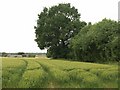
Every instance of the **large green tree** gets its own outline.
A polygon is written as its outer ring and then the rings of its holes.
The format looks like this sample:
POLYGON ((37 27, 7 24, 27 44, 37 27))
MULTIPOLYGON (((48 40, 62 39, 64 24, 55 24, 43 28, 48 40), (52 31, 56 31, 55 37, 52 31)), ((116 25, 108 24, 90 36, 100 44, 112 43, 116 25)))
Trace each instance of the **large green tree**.
POLYGON ((48 57, 57 58, 67 58, 70 51, 69 47, 68 49, 69 42, 73 36, 74 37, 86 24, 86 23, 82 21, 81 23, 80 18, 80 14, 79 14, 77 9, 73 6, 72 7, 69 3, 67 4, 61 4, 54 6, 50 7, 52 8, 47 8, 45 7, 42 12, 38 15, 37 26, 35 26, 35 31, 36 37, 35 41, 37 42, 39 48, 42 49, 47 49, 47 55, 48 57))

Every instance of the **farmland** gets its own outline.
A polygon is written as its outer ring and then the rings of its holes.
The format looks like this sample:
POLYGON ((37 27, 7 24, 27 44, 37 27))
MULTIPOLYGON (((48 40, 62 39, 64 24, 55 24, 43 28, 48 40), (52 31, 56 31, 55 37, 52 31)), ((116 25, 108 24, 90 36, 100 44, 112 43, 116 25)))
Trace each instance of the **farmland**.
POLYGON ((5 88, 118 88, 118 66, 116 65, 99 64, 91 63, 80 62, 72 61, 56 60, 44 58, 3 58, 2 61, 2 87, 5 88))

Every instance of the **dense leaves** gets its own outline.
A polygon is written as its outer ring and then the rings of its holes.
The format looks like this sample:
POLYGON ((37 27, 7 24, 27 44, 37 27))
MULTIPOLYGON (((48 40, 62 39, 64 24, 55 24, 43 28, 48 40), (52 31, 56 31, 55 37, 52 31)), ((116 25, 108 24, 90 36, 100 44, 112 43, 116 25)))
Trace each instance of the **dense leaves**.
POLYGON ((119 35, 118 22, 106 19, 101 20, 103 21, 97 23, 93 25, 90 24, 85 27, 72 39, 70 47, 72 48, 74 52, 74 56, 77 60, 86 61, 94 62, 99 61, 99 62, 115 60, 118 61, 120 60, 120 52, 119 52, 120 50, 119 35))
POLYGON ((67 4, 59 4, 58 6, 54 6, 50 8, 47 8, 45 7, 42 12, 38 15, 37 26, 35 26, 36 39, 35 40, 37 43, 39 48, 42 49, 47 49, 47 55, 48 57, 57 58, 67 58, 70 51, 68 47, 69 43, 69 42, 73 36, 74 36, 79 32, 81 28, 85 26, 87 24, 84 22, 80 22, 80 14, 78 14, 78 10, 73 7, 71 7, 69 3, 67 4))

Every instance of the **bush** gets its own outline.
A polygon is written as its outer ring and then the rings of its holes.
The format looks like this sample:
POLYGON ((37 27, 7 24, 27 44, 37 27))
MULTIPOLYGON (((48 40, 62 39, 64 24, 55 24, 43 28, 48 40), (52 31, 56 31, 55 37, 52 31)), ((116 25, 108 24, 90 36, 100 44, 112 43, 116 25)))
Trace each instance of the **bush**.
POLYGON ((35 55, 33 54, 29 54, 28 57, 35 57, 35 55))
POLYGON ((101 20, 103 21, 97 23, 93 25, 90 24, 83 28, 82 29, 74 38, 72 38, 70 47, 73 49, 74 55, 77 60, 88 62, 99 62, 114 61, 112 60, 116 61, 119 61, 120 59, 120 51, 119 53, 120 47, 119 42, 118 42, 120 38, 118 34, 118 23, 115 21, 110 20, 106 19, 101 20))

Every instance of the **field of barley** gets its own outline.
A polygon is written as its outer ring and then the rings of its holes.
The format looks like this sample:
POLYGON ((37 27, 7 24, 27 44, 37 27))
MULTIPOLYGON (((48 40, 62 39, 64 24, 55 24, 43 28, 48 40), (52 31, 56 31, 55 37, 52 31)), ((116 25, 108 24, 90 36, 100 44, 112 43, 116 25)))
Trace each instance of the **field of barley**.
POLYGON ((117 64, 115 65, 100 64, 90 63, 81 62, 73 61, 56 60, 43 58, 2 58, 2 87, 5 88, 118 88, 118 68, 117 64))

